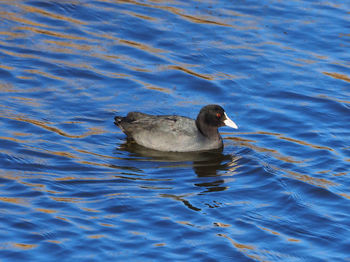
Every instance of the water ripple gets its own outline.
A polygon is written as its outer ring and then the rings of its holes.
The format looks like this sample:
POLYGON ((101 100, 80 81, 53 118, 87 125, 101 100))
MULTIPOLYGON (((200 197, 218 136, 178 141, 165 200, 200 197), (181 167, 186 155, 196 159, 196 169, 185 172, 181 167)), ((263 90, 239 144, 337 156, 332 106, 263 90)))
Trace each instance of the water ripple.
POLYGON ((350 6, 345 2, 293 1, 274 1, 264 5, 258 2, 201 1, 197 2, 120 0, 74 1, 15 1, 0 1, 0 92, 0 191, 0 237, 1 259, 30 261, 71 260, 88 261, 135 260, 266 261, 347 261, 350 235, 349 202, 350 198, 348 177, 350 164, 349 131, 349 36, 347 32, 350 6), (159 114, 179 114, 195 118, 203 104, 220 103, 240 127, 238 131, 221 128, 225 147, 223 151, 176 154, 153 151, 134 144, 113 124, 113 117, 133 110, 159 114))

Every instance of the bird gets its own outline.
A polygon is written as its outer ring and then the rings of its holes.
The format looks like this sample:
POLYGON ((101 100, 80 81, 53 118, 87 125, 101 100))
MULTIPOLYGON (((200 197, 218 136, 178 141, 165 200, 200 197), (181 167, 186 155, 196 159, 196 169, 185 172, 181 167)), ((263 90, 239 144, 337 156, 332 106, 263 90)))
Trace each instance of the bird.
POLYGON ((129 112, 126 117, 115 116, 114 120, 114 124, 120 128, 127 136, 128 140, 131 140, 144 147, 155 150, 167 152, 183 152, 202 151, 223 148, 223 141, 218 129, 219 127, 226 126, 237 129, 238 127, 227 115, 224 109, 220 105, 211 104, 203 107, 199 112, 195 120, 184 116, 172 115, 152 115, 139 112, 129 112))

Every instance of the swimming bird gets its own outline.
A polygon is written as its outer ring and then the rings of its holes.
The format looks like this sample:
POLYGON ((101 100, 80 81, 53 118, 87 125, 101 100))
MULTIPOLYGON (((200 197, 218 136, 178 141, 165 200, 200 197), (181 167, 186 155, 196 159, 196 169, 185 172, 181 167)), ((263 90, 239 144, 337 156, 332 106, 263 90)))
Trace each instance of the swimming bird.
POLYGON ((134 140, 138 144, 148 148, 160 151, 175 152, 185 152, 209 150, 223 148, 223 142, 219 132, 218 128, 222 126, 228 126, 237 129, 237 125, 229 118, 222 107, 218 105, 207 105, 202 108, 197 116, 196 120, 187 117, 175 115, 151 115, 139 112, 129 112, 126 117, 116 116, 114 123, 127 135, 128 139, 134 140))

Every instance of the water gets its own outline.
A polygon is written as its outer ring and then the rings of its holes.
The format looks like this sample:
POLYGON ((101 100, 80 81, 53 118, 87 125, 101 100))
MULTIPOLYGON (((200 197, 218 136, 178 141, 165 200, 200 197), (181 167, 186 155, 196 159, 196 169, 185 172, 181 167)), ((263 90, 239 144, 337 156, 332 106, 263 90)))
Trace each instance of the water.
POLYGON ((0 154, 0 260, 7 261, 350 261, 350 138, 350 34, 350 4, 346 1, 121 1, 103 0, 89 1, 66 0, 62 1, 0 1, 0 154), (200 108, 209 103, 219 103, 240 127, 237 131, 229 128, 221 128, 225 146, 223 151, 186 154, 167 154, 148 150, 127 142, 123 133, 113 125, 113 117, 135 110, 157 114, 178 114, 195 118, 200 108))

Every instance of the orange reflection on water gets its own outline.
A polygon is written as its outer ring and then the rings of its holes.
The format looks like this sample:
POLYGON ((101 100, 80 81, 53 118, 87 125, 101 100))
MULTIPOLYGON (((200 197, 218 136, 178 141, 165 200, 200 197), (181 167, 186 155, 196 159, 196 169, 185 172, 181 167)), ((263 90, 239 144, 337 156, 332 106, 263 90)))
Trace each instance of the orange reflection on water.
POLYGON ((225 234, 221 233, 216 234, 221 237, 223 237, 229 240, 233 246, 240 250, 241 251, 245 252, 245 250, 253 250, 257 249, 255 247, 251 245, 247 245, 236 242, 231 238, 225 234))
POLYGON ((0 65, 0 68, 8 70, 12 70, 15 68, 11 66, 0 65))
POLYGON ((0 35, 5 35, 9 36, 8 39, 23 38, 27 37, 26 36, 24 33, 5 31, 0 31, 0 35))
POLYGON ((198 73, 197 73, 187 68, 181 66, 175 65, 171 65, 166 67, 169 69, 178 70, 179 70, 191 75, 204 79, 208 80, 212 80, 215 78, 213 77, 212 76, 198 73))
POLYGON ((230 224, 226 224, 219 222, 214 222, 213 224, 218 227, 227 228, 227 227, 231 227, 231 225, 230 224))
POLYGON ((259 227, 259 228, 268 232, 274 235, 279 235, 281 234, 277 232, 268 228, 264 227, 257 226, 259 227))
POLYGON ((345 81, 350 82, 350 77, 346 75, 338 73, 323 72, 323 74, 324 74, 328 76, 330 76, 336 79, 339 79, 345 81))
POLYGON ((20 97, 18 96, 10 96, 12 97, 8 97, 10 98, 18 101, 24 104, 28 104, 29 106, 38 107, 42 106, 42 105, 37 98, 20 97))
POLYGON ((24 198, 18 197, 0 197, 0 201, 9 203, 13 204, 26 205, 26 206, 29 205, 28 200, 24 198))
POLYGON ((94 239, 105 238, 106 236, 102 234, 100 235, 92 235, 86 236, 89 238, 94 239))
POLYGON ((34 59, 39 58, 37 56, 29 54, 19 53, 14 52, 3 49, 0 49, 0 51, 10 56, 25 58, 32 58, 34 59))
POLYGON ((25 24, 34 26, 45 27, 49 27, 49 26, 28 20, 20 16, 23 14, 16 13, 12 13, 8 12, 0 11, 0 17, 3 17, 1 18, 6 19, 21 23, 21 24, 25 24))
POLYGON ((101 134, 105 133, 105 131, 101 129, 97 128, 88 128, 91 130, 80 135, 72 135, 65 132, 55 127, 50 126, 48 125, 53 123, 49 122, 46 122, 38 120, 32 119, 22 116, 6 116, 0 115, 0 117, 2 117, 10 119, 29 123, 45 129, 49 131, 51 131, 63 136, 70 138, 84 138, 92 135, 101 134))
POLYGON ((56 213, 58 212, 55 210, 50 209, 36 208, 37 211, 49 214, 56 213))
POLYGON ((155 21, 159 20, 157 18, 148 16, 144 14, 141 14, 130 11, 123 10, 122 12, 131 16, 132 16, 145 20, 151 21, 155 21))
POLYGON ((51 199, 58 202, 76 203, 84 202, 80 199, 82 198, 64 197, 56 197, 50 196, 51 199))
POLYGON ((11 30, 18 31, 22 31, 27 32, 25 31, 37 33, 60 38, 75 40, 89 40, 85 37, 69 34, 65 34, 48 30, 40 29, 34 27, 26 26, 17 26, 19 27, 15 27, 11 30))
POLYGON ((339 195, 350 200, 350 195, 345 193, 339 193, 339 195))
POLYGON ((234 137, 226 137, 226 139, 229 139, 234 141, 238 143, 240 146, 247 147, 255 151, 260 152, 265 152, 273 154, 273 156, 277 159, 287 162, 292 163, 302 163, 306 161, 302 160, 296 160, 291 156, 286 156, 276 150, 258 146, 252 143, 257 141, 234 137))
POLYGON ((293 171, 285 169, 279 169, 285 172, 289 175, 296 179, 310 184, 316 186, 324 188, 327 188, 331 186, 337 186, 340 185, 329 180, 323 178, 319 178, 313 177, 309 175, 303 174, 293 171))
MULTIPOLYGON (((323 178, 318 178, 313 176, 282 168, 269 164, 268 167, 283 172, 287 176, 293 177, 293 178, 312 185, 324 188, 327 188, 333 186, 339 186, 339 184, 323 178)), ((238 142, 242 146, 250 148, 255 151, 262 152, 267 152, 272 154, 276 159, 291 163, 298 164, 302 164, 308 160, 300 160, 296 160, 292 157, 283 155, 275 149, 271 149, 257 146, 254 143, 258 142, 256 141, 242 138, 230 137, 226 138, 238 142)), ((300 140, 281 135, 282 134, 262 131, 257 132, 241 133, 238 134, 260 134, 274 136, 280 139, 288 141, 313 148, 319 150, 326 150, 334 152, 334 149, 325 146, 321 146, 313 144, 300 140)), ((325 170, 324 173, 328 173, 325 170)))
POLYGON ((86 25, 88 23, 79 20, 67 17, 62 15, 56 14, 53 13, 36 7, 24 5, 25 4, 18 4, 18 6, 22 8, 25 12, 34 13, 48 17, 56 20, 60 20, 70 22, 76 24, 82 25, 86 25))
POLYGON ((69 48, 73 48, 78 50, 89 51, 95 48, 95 47, 90 45, 84 44, 79 44, 65 41, 51 40, 44 40, 44 42, 50 44, 54 44, 58 46, 69 47, 69 48))
POLYGON ((18 248, 24 250, 32 249, 37 247, 39 245, 35 244, 31 244, 17 243, 12 243, 13 247, 18 248))

